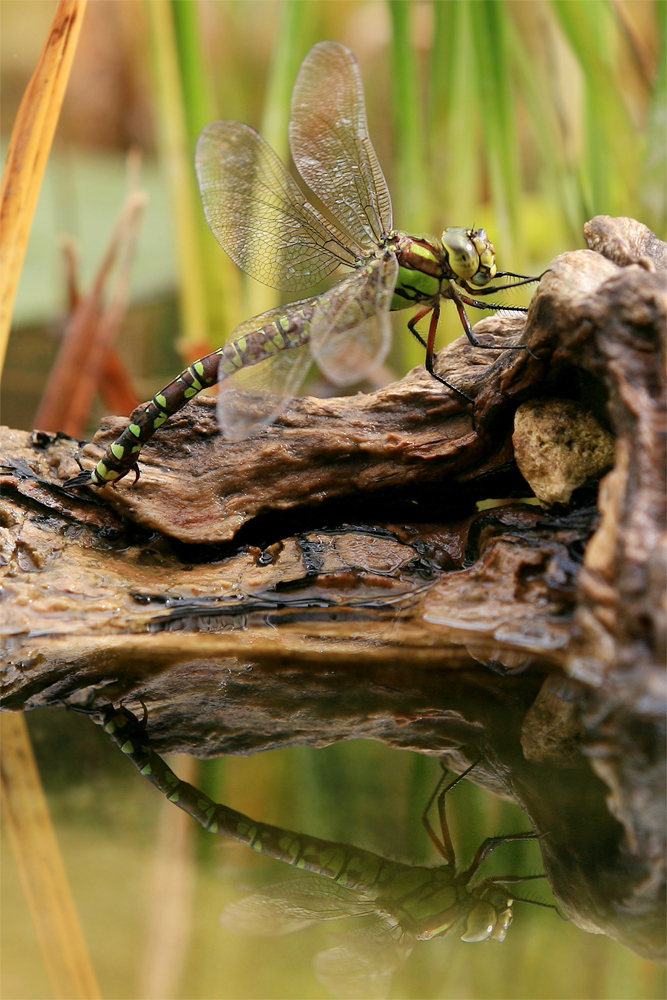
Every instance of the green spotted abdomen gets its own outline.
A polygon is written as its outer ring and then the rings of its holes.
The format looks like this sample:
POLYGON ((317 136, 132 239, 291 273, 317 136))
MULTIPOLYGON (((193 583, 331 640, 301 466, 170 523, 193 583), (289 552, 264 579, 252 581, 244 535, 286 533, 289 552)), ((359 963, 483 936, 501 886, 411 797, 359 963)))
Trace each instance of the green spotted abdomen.
POLYGON ((69 487, 87 485, 101 486, 114 483, 136 467, 137 459, 142 447, 164 423, 186 403, 204 389, 210 387, 231 376, 240 369, 255 365, 275 355, 278 351, 289 350, 300 346, 307 341, 312 309, 302 307, 297 313, 274 320, 231 341, 223 347, 197 360, 158 392, 149 403, 134 412, 128 425, 122 433, 109 447, 102 458, 91 472, 84 472, 65 483, 69 487))
POLYGON ((142 774, 175 804, 185 811, 210 832, 244 843, 256 852, 288 864, 300 870, 321 875, 347 888, 371 892, 383 875, 386 880, 388 871, 407 870, 407 866, 387 860, 371 852, 348 845, 296 833, 286 829, 255 821, 231 808, 213 801, 204 793, 176 776, 163 759, 153 751, 147 738, 144 724, 123 707, 115 709, 111 706, 102 712, 104 728, 116 744, 142 774))

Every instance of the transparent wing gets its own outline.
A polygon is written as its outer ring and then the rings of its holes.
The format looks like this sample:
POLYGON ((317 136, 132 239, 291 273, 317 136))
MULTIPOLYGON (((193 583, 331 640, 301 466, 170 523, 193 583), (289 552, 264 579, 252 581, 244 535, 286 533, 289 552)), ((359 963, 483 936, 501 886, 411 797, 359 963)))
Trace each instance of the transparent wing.
POLYGON ((217 411, 219 424, 224 437, 232 441, 242 440, 272 423, 283 409, 288 398, 297 395, 313 359, 308 344, 288 351, 283 351, 261 362, 255 367, 240 370, 237 374, 221 383, 217 401, 217 411))
POLYGON ((340 264, 354 265, 356 255, 348 249, 346 238, 308 202, 276 154, 254 129, 235 121, 216 121, 202 129, 196 146, 195 165, 206 220, 220 245, 244 271, 265 284, 288 291, 301 291, 327 276, 340 264))
POLYGON ((292 328, 296 346, 278 351, 255 364, 247 364, 230 376, 224 371, 225 359, 221 359, 219 373, 219 389, 217 401, 217 415, 222 434, 228 440, 242 440, 273 422, 284 407, 287 399, 298 394, 312 361, 308 337, 310 323, 304 318, 312 314, 317 297, 311 297, 284 306, 278 307, 244 321, 235 328, 224 343, 228 344, 243 338, 247 340, 276 321, 280 321, 283 329, 287 325, 292 328))
POLYGON ((369 374, 384 360, 391 342, 391 324, 389 310, 398 274, 398 265, 395 255, 387 250, 382 258, 374 260, 340 281, 332 288, 315 299, 315 310, 310 326, 310 337, 312 353, 324 374, 336 385, 353 384, 369 374))
POLYGON ((357 62, 352 52, 339 42, 325 41, 315 45, 306 56, 299 71, 292 94, 290 129, 290 146, 293 159, 301 175, 311 189, 360 246, 367 249, 377 244, 392 227, 391 201, 386 182, 368 134, 363 89, 357 62))
POLYGON ((315 877, 305 877, 290 880, 266 887, 259 893, 255 893, 228 905, 220 917, 222 925, 235 932, 261 936, 278 936, 302 929, 316 922, 369 913, 373 905, 357 894, 334 883, 315 877))
POLYGON ((229 440, 242 440, 273 422, 290 397, 297 395, 308 371, 312 352, 323 372, 334 384, 345 385, 359 381, 384 360, 391 342, 391 327, 389 310, 398 272, 398 265, 394 253, 388 250, 382 256, 356 270, 326 292, 270 311, 241 323, 234 329, 227 342, 246 338, 277 320, 299 328, 299 346, 281 350, 255 364, 242 366, 230 378, 223 372, 224 358, 221 362, 218 401, 218 421, 224 437, 229 440))
POLYGON ((405 963, 413 948, 415 940, 412 935, 405 934, 381 918, 365 927, 336 936, 338 942, 335 947, 317 954, 314 961, 314 966, 317 977, 324 987, 341 1000, 382 1000, 388 996, 393 973, 405 963))

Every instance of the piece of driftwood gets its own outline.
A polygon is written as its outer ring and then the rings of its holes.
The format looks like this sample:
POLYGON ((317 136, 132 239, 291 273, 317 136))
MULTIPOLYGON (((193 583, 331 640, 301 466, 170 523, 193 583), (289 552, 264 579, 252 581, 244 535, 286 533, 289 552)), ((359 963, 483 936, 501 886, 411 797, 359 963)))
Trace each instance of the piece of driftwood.
POLYGON ((365 736, 431 754, 448 753, 458 769, 483 756, 472 778, 521 803, 540 833, 545 869, 563 912, 585 929, 612 935, 649 958, 664 954, 665 622, 665 246, 635 220, 602 218, 587 224, 588 249, 563 254, 544 273, 528 314, 489 318, 475 327, 492 341, 531 347, 497 354, 457 341, 438 356, 439 371, 475 399, 475 416, 420 369, 374 393, 341 399, 294 399, 274 425, 242 444, 221 441, 209 399, 191 402, 143 448, 140 481, 76 494, 61 485, 83 463, 93 463, 125 422, 112 417, 78 457, 78 443, 60 435, 3 431, 3 707, 11 711, 51 704, 148 706, 148 732, 157 750, 212 755, 365 736), (505 501, 535 494, 545 506, 505 501), (478 501, 504 500, 479 511, 478 501))

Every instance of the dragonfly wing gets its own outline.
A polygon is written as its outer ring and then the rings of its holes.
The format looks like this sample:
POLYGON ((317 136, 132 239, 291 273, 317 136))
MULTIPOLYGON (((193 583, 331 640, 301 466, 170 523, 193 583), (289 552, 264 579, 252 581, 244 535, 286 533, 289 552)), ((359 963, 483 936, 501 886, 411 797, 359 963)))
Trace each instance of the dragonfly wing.
POLYGON ((316 877, 304 877, 290 880, 266 887, 259 893, 255 893, 228 905, 221 915, 221 923, 226 927, 237 932, 263 936, 276 936, 302 929, 316 922, 368 913, 372 905, 356 893, 316 877))
POLYGON ((393 226, 390 196, 384 176, 368 134, 362 82, 356 58, 350 50, 338 42, 326 41, 315 45, 304 59, 298 74, 292 94, 290 129, 290 146, 293 159, 302 177, 331 213, 362 248, 374 247, 393 226))
POLYGON ((252 367, 240 369, 233 377, 221 383, 217 399, 217 411, 219 424, 224 437, 232 441, 242 440, 272 423, 283 409, 288 398, 297 395, 312 362, 311 348, 307 344, 288 351, 282 351, 252 367))
POLYGON ((323 372, 335 385, 352 385, 371 373, 385 358, 391 342, 391 323, 389 310, 398 274, 398 264, 394 253, 387 250, 383 256, 360 268, 314 300, 315 308, 310 329, 310 337, 312 353, 323 372))
POLYGON ((219 121, 208 124, 202 131, 196 145, 195 165, 206 220, 220 245, 244 271, 265 284, 288 291, 301 291, 328 275, 340 264, 354 265, 355 255, 346 247, 347 239, 309 203, 276 154, 253 128, 235 121, 219 121))
POLYGON ((312 360, 308 341, 310 322, 317 297, 312 297, 292 303, 285 307, 278 307, 244 321, 235 328, 227 339, 225 346, 236 345, 237 365, 240 359, 242 364, 230 373, 226 354, 221 356, 218 381, 219 387, 217 406, 219 424, 224 437, 230 440, 241 440, 273 422, 289 397, 297 395, 312 360), (276 347, 276 336, 282 346, 276 347))
POLYGON ((316 955, 314 962, 316 976, 324 987, 342 1000, 384 1000, 389 994, 393 973, 405 963, 413 948, 415 939, 412 935, 405 934, 381 918, 365 927, 336 936, 338 942, 336 946, 316 955))

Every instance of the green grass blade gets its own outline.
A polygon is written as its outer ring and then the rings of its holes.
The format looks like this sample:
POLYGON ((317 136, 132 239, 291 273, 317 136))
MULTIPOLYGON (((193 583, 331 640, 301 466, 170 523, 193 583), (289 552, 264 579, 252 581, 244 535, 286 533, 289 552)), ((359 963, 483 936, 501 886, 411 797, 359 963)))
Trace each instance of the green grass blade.
POLYGON ((284 162, 289 162, 288 130, 291 93, 299 66, 308 46, 305 40, 306 30, 306 22, 309 6, 304 0, 287 0, 282 6, 277 29, 277 35, 272 50, 265 90, 265 99, 260 128, 262 135, 284 162))
POLYGON ((476 85, 469 72, 473 57, 470 27, 470 0, 461 0, 455 4, 435 3, 433 7, 434 21, 434 35, 429 74, 429 183, 433 196, 431 210, 435 231, 454 225, 470 226, 479 209, 480 191, 479 122, 476 112, 476 85))
POLYGON ((518 239, 518 213, 519 165, 514 96, 511 77, 511 66, 506 7, 498 0, 486 0, 488 2, 472 4, 471 11, 479 92, 478 107, 482 122, 489 184, 496 218, 496 232, 502 246, 503 259, 511 262, 518 239))
MULTIPOLYGON (((291 92, 300 62, 303 56, 307 5, 304 0, 286 0, 281 9, 266 82, 264 103, 260 127, 261 134, 285 163, 289 163, 288 130, 291 92)), ((246 315, 256 315, 279 304, 279 292, 251 280, 244 283, 244 310, 246 315)))
POLYGON ((184 112, 189 143, 193 148, 202 127, 216 117, 215 91, 208 67, 202 58, 202 40, 199 23, 199 17, 201 6, 196 0, 171 0, 177 54, 180 76, 184 112))
POLYGON ((585 200, 586 214, 631 214, 635 210, 632 186, 627 179, 638 177, 640 157, 643 143, 630 117, 623 93, 623 78, 613 59, 619 44, 618 29, 607 0, 590 0, 586 3, 551 0, 559 24, 576 58, 585 83, 584 120, 586 141, 581 163, 581 179, 585 200))
POLYGON ((392 26, 391 57, 392 101, 396 158, 395 180, 393 198, 398 215, 412 231, 420 231, 427 225, 427 186, 424 159, 425 140, 423 126, 423 103, 421 97, 417 59, 410 35, 412 5, 406 0, 393 0, 389 5, 392 26))
POLYGON ((647 116, 646 139, 646 152, 641 171, 640 198, 656 231, 664 238, 667 231, 667 144, 665 140, 667 133, 667 52, 667 4, 661 0, 655 4, 657 38, 660 42, 654 80, 647 116))
MULTIPOLYGON (((586 218, 581 192, 579 176, 572 166, 570 128, 572 116, 568 102, 562 100, 559 86, 561 54, 554 36, 556 28, 552 12, 545 6, 523 5, 519 8, 512 8, 512 21, 509 31, 512 63, 516 73, 519 95, 526 112, 526 128, 529 160, 533 163, 534 187, 539 190, 539 199, 556 208, 555 215, 560 217, 560 229, 568 232, 570 241, 580 241, 581 227, 586 218), (543 45, 532 44, 541 37, 543 45)), ((550 238, 544 233, 542 242, 550 238)))
POLYGON ((220 345, 239 321, 243 318, 240 303, 241 279, 238 268, 220 249, 204 218, 194 172, 194 149, 199 134, 204 125, 218 117, 215 82, 216 72, 205 57, 206 50, 203 26, 201 20, 203 13, 202 4, 196 0, 172 0, 171 5, 173 16, 183 109, 188 142, 188 169, 195 206, 194 222, 201 269, 201 278, 207 321, 206 335, 200 346, 193 345, 190 353, 201 354, 220 345))
POLYGON ((170 188, 173 207, 179 266, 179 291, 181 322, 181 343, 184 356, 196 355, 208 338, 208 320, 197 231, 199 215, 199 208, 192 183, 192 161, 184 110, 175 27, 171 4, 149 0, 145 6, 151 31, 156 104, 158 116, 161 150, 170 188))

